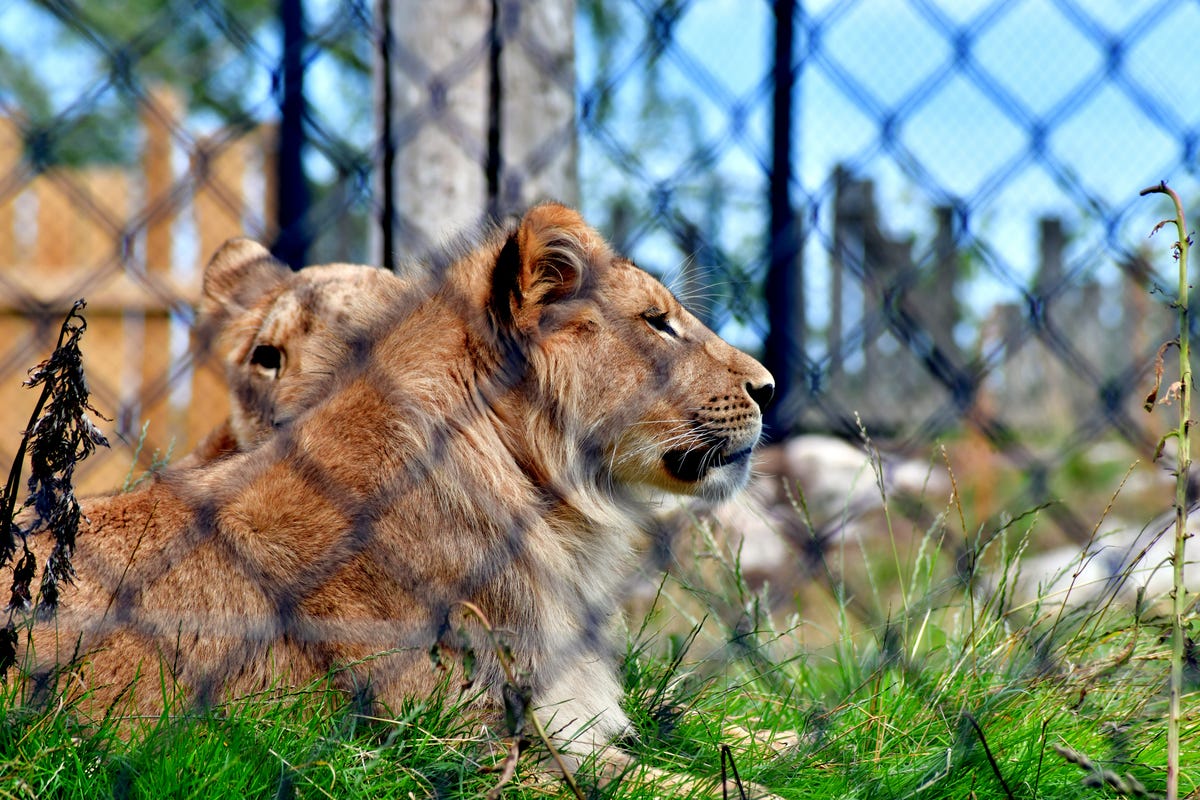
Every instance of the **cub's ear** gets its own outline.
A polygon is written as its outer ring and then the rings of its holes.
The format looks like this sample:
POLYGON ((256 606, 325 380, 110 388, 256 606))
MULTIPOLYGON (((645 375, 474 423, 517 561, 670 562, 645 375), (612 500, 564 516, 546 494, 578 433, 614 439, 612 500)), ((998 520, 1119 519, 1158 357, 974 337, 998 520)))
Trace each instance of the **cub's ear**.
POLYGON ((204 270, 194 339, 196 354, 202 359, 208 357, 232 318, 253 306, 261 297, 275 289, 291 275, 290 269, 272 257, 267 249, 250 239, 238 238, 226 242, 214 254, 204 270))
POLYGON ((516 230, 509 236, 498 257, 493 276, 493 302, 498 316, 523 328, 535 324, 544 306, 578 295, 589 278, 589 270, 595 259, 595 251, 604 247, 600 236, 588 226, 576 211, 555 203, 547 203, 535 207, 526 213, 516 230))
POLYGON ((262 295, 273 289, 292 273, 287 266, 274 259, 266 248, 251 239, 237 238, 225 243, 214 253, 203 273, 200 313, 202 317, 211 318, 251 307, 262 295))

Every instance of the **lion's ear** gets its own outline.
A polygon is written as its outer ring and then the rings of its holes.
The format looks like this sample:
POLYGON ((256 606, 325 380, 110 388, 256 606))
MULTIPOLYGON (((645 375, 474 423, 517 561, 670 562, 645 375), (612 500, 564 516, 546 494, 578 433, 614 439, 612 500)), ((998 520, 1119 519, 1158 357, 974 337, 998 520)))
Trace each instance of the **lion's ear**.
POLYGON ((287 266, 273 258, 266 248, 251 239, 239 238, 227 241, 215 252, 204 270, 200 303, 200 315, 209 318, 252 306, 265 293, 273 289, 291 274, 287 266))
POLYGON ((548 203, 533 208, 523 217, 517 229, 506 242, 497 260, 494 276, 493 297, 499 314, 523 326, 536 321, 543 306, 578 295, 583 285, 589 260, 589 249, 599 238, 577 212, 560 204, 548 203))

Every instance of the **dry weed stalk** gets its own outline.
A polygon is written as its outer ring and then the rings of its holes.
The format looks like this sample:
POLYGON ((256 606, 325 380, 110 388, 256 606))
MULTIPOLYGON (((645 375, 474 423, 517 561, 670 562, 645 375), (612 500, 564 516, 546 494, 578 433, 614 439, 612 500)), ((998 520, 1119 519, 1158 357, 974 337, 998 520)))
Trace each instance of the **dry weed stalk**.
POLYGON ((88 412, 103 418, 91 404, 78 343, 88 324, 81 313, 86 303, 79 299, 65 318, 53 353, 30 371, 25 386, 42 389, 19 446, 0 500, 0 523, 5 526, 0 536, 0 568, 14 562, 7 623, 0 631, 0 679, 15 662, 17 637, 14 612, 28 608, 32 602, 32 582, 38 566, 27 537, 46 529, 54 536, 54 546, 42 571, 40 603, 51 611, 57 604, 60 584, 72 582, 74 572, 71 562, 82 511, 73 491, 74 467, 100 446, 108 447, 108 441, 90 419, 88 412), (16 503, 20 490, 20 474, 28 452, 31 472, 27 482, 29 495, 22 505, 34 511, 24 525, 15 522, 16 503))
POLYGON ((1179 402, 1178 427, 1164 437, 1158 448, 1157 457, 1168 439, 1176 439, 1175 544, 1173 554, 1171 661, 1170 693, 1168 719, 1167 800, 1177 800, 1180 759, 1180 724, 1185 638, 1184 616, 1186 608, 1186 591, 1184 581, 1186 526, 1188 514, 1187 499, 1188 474, 1190 467, 1190 416, 1192 381, 1190 354, 1188 255, 1191 239, 1187 229, 1182 203, 1177 193, 1163 183, 1141 190, 1141 196, 1158 193, 1169 195, 1174 205, 1176 216, 1157 223, 1151 234, 1170 224, 1175 224, 1178 237, 1171 249, 1178 266, 1178 289, 1176 301, 1179 334, 1177 339, 1165 343, 1159 350, 1155 365, 1156 379, 1154 389, 1146 399, 1145 406, 1148 412, 1158 403, 1169 403, 1176 397, 1179 402), (1179 381, 1170 386, 1163 398, 1159 398, 1163 368, 1163 354, 1173 344, 1179 348, 1179 381))

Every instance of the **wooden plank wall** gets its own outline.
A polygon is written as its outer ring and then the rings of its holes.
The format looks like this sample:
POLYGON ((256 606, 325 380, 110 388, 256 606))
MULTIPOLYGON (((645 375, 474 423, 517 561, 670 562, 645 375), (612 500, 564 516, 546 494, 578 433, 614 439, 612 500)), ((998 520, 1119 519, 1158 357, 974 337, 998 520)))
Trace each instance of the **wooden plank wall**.
POLYGON ((267 181, 246 181, 247 170, 266 170, 271 159, 266 131, 198 137, 187 131, 183 106, 171 92, 159 91, 142 107, 142 159, 135 167, 55 168, 36 174, 23 159, 20 122, 0 117, 0 466, 7 470, 37 397, 22 385, 28 369, 49 355, 62 320, 76 298, 86 298, 88 329, 81 342, 94 406, 113 421, 99 423, 114 446, 79 467, 79 490, 94 494, 119 488, 132 470, 135 476, 151 464, 155 450, 180 457, 228 414, 224 380, 218 365, 192 362, 189 327, 204 263, 214 249, 231 236, 248 235, 264 240, 270 235, 262 221, 269 210, 262 193, 267 181), (144 423, 148 423, 140 457, 135 460, 144 423), (246 187, 257 187, 256 196, 248 196, 246 187))

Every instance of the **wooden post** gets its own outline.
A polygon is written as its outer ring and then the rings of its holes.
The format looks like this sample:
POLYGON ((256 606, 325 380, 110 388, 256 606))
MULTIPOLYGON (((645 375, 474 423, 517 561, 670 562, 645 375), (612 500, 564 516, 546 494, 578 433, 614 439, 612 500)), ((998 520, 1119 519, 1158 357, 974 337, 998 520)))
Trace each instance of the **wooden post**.
MULTIPOLYGON (((173 144, 172 131, 181 117, 181 104, 177 96, 164 88, 152 92, 148 103, 142 106, 142 122, 145 138, 142 163, 145 211, 147 222, 145 240, 145 270, 147 275, 164 281, 169 280, 173 262, 172 247, 177 210, 173 194, 175 175, 172 163, 173 144)), ((143 331, 140 418, 150 421, 143 461, 147 465, 154 448, 149 446, 152 441, 166 444, 170 425, 168 403, 171 388, 168 380, 171 362, 170 343, 170 319, 166 314, 150 312, 142 317, 143 331)))
MULTIPOLYGON (((242 234, 246 201, 244 183, 249 143, 244 139, 229 144, 220 150, 211 149, 207 142, 201 142, 200 153, 206 154, 203 161, 194 165, 197 187, 194 199, 195 220, 199 243, 199 260, 195 278, 197 289, 203 267, 219 246, 228 239, 242 234)), ((191 401, 187 410, 186 445, 180 452, 189 450, 227 416, 229 410, 223 364, 213 357, 194 360, 192 372, 191 401)))
POLYGON ((577 203, 573 73, 573 0, 518 3, 501 0, 447 0, 435 4, 418 0, 380 0, 388 46, 377 77, 379 102, 391 104, 380 112, 384 149, 382 163, 393 170, 380 178, 381 193, 394 227, 376 239, 373 259, 386 264, 394 253, 381 252, 389 246, 402 257, 421 257, 438 250, 446 237, 474 227, 489 216, 517 212, 535 201, 550 198, 577 203))
POLYGON ((916 307, 922 311, 924 324, 935 345, 947 357, 955 356, 960 352, 952 333, 960 318, 956 288, 959 270, 959 262, 954 225, 954 210, 946 205, 935 209, 937 225, 933 248, 934 258, 932 273, 921 288, 916 307))
POLYGON ((0 193, 0 223, 0 269, 6 270, 14 267, 18 262, 18 252, 15 225, 15 202, 18 193, 11 187, 5 192, 5 184, 21 169, 22 149, 22 142, 19 130, 12 120, 0 116, 0 193))
MULTIPOLYGON (((93 393, 93 405, 114 423, 93 420, 108 434, 113 446, 112 451, 102 451, 83 465, 85 470, 81 475, 91 490, 108 490, 121 486, 129 470, 131 455, 113 435, 112 425, 119 424, 121 406, 135 403, 137 391, 128 389, 137 377, 136 371, 130 369, 132 348, 129 343, 130 325, 126 325, 125 314, 118 303, 91 303, 85 312, 88 328, 82 349, 85 373, 93 393)), ((113 169, 93 168, 71 177, 91 199, 94 209, 102 209, 106 219, 79 209, 70 215, 74 245, 70 267, 75 280, 100 268, 113 270, 103 283, 116 286, 115 296, 119 297, 128 287, 123 264, 112 264, 119 250, 109 221, 127 219, 130 209, 129 179, 126 173, 113 169)), ((89 298, 99 293, 90 291, 84 295, 89 298)), ((63 298, 68 303, 77 298, 63 298)))
POLYGON ((248 144, 240 139, 215 149, 209 141, 199 142, 199 150, 203 155, 203 163, 194 160, 193 168, 196 178, 196 188, 193 200, 201 266, 206 263, 210 255, 228 239, 242 234, 246 200, 243 182, 246 169, 248 144))
MULTIPOLYGON (((20 375, 14 371, 5 375, 3 385, 0 389, 0 454, 5 464, 11 463, 22 430, 32 409, 32 400, 26 403, 21 395, 20 375)), ((12 277, 20 268, 22 256, 17 238, 15 208, 18 194, 15 190, 0 196, 0 269, 6 278, 12 277)), ((23 353, 28 350, 32 325, 28 318, 6 308, 0 312, 0 362, 17 367, 23 353)), ((0 117, 0 184, 22 168, 22 142, 18 128, 10 119, 0 117)))
MULTIPOLYGON (((1071 309, 1065 306, 1062 284, 1065 278, 1064 256, 1065 242, 1064 228, 1060 219, 1049 217, 1039 220, 1039 243, 1040 261, 1034 284, 1034 291, 1043 324, 1057 328, 1059 332, 1079 329, 1078 320, 1072 319, 1071 309)), ((1035 339, 1037 347, 1032 350, 1038 362, 1043 409, 1042 419, 1053 425, 1069 418, 1072 413, 1072 392, 1069 385, 1076 383, 1059 356, 1044 339, 1035 339)), ((1095 314, 1094 309, 1089 309, 1089 320, 1095 314)))
POLYGON ((253 235, 262 243, 268 243, 274 240, 278 235, 278 126, 269 123, 259 126, 249 139, 260 155, 260 169, 263 183, 261 201, 262 217, 264 228, 260 231, 252 231, 253 235))
POLYGON ((863 324, 865 310, 869 308, 866 284, 862 277, 866 273, 868 206, 872 202, 870 186, 866 182, 854 179, 845 168, 838 167, 834 175, 835 192, 834 201, 833 246, 831 255, 832 289, 832 304, 829 347, 832 376, 838 379, 844 378, 845 361, 851 356, 861 356, 865 359, 866 344, 860 344, 856 353, 849 354, 844 351, 842 343, 847 327, 863 324), (854 311, 856 318, 846 321, 847 296, 846 285, 859 285, 862 300, 854 311))

